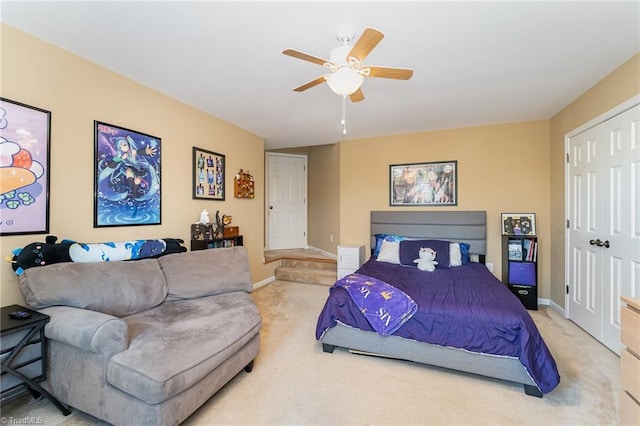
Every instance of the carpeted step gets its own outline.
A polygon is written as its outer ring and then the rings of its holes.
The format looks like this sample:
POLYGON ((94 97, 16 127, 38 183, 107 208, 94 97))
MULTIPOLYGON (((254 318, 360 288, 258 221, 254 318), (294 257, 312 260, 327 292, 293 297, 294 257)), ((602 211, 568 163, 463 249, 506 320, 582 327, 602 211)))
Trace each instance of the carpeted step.
POLYGON ((330 286, 334 284, 337 278, 336 269, 330 270, 303 268, 284 266, 282 266, 275 269, 275 278, 278 280, 315 284, 330 286))
POLYGON ((330 271, 336 272, 337 266, 336 261, 332 259, 320 260, 296 259, 290 258, 292 259, 283 259, 282 266, 287 267, 305 269, 321 270, 330 271))

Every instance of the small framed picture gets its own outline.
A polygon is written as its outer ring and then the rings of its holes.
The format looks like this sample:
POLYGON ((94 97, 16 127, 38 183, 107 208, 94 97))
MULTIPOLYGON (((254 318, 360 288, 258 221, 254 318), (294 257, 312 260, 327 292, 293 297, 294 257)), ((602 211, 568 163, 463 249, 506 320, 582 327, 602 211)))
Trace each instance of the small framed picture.
POLYGON ((193 172, 192 199, 198 199, 216 200, 225 201, 225 155, 195 147, 193 147, 193 160, 192 162, 193 172))
POLYGON ((531 236, 536 235, 536 226, 535 213, 501 213, 502 231, 502 235, 527 235, 531 236))

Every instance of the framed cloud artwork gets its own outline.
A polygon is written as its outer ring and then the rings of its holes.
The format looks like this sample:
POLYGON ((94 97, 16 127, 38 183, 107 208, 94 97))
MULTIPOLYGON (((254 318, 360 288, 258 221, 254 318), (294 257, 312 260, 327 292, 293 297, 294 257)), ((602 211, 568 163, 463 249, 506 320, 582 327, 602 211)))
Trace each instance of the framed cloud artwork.
POLYGON ((50 142, 51 112, 45 110, 0 97, 0 235, 43 234, 49 232, 50 142))

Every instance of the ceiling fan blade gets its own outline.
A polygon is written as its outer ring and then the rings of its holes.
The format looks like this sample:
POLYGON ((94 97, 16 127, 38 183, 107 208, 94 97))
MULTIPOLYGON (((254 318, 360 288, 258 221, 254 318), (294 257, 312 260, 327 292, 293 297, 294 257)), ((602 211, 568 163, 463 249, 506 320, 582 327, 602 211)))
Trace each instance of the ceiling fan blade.
POLYGON ((364 96, 363 92, 361 88, 358 89, 358 90, 350 95, 350 100, 355 103, 364 100, 364 96))
POLYGON ((413 69, 404 68, 386 67, 371 66, 367 66, 370 70, 368 77, 387 78, 394 79, 407 80, 411 78, 413 74, 413 69))
POLYGON ((322 66, 323 65, 331 61, 318 57, 299 51, 292 49, 285 49, 282 53, 289 56, 303 60, 318 64, 322 66))
POLYGON ((321 76, 304 84, 294 89, 293 90, 297 92, 301 92, 308 89, 320 84, 326 81, 324 76, 321 76))
POLYGON ((367 56, 376 46, 384 37, 383 33, 375 29, 371 28, 366 28, 363 33, 354 45, 347 57, 353 57, 357 58, 362 63, 367 56))

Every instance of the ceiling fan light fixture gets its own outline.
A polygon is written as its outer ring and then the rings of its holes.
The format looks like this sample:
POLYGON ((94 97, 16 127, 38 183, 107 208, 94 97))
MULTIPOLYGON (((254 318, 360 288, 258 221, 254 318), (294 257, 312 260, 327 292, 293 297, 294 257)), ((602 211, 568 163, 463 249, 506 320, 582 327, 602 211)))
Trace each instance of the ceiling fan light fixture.
POLYGON ((328 85, 333 92, 339 95, 350 95, 357 91, 364 81, 364 77, 356 70, 350 67, 340 67, 334 72, 325 77, 328 85))

